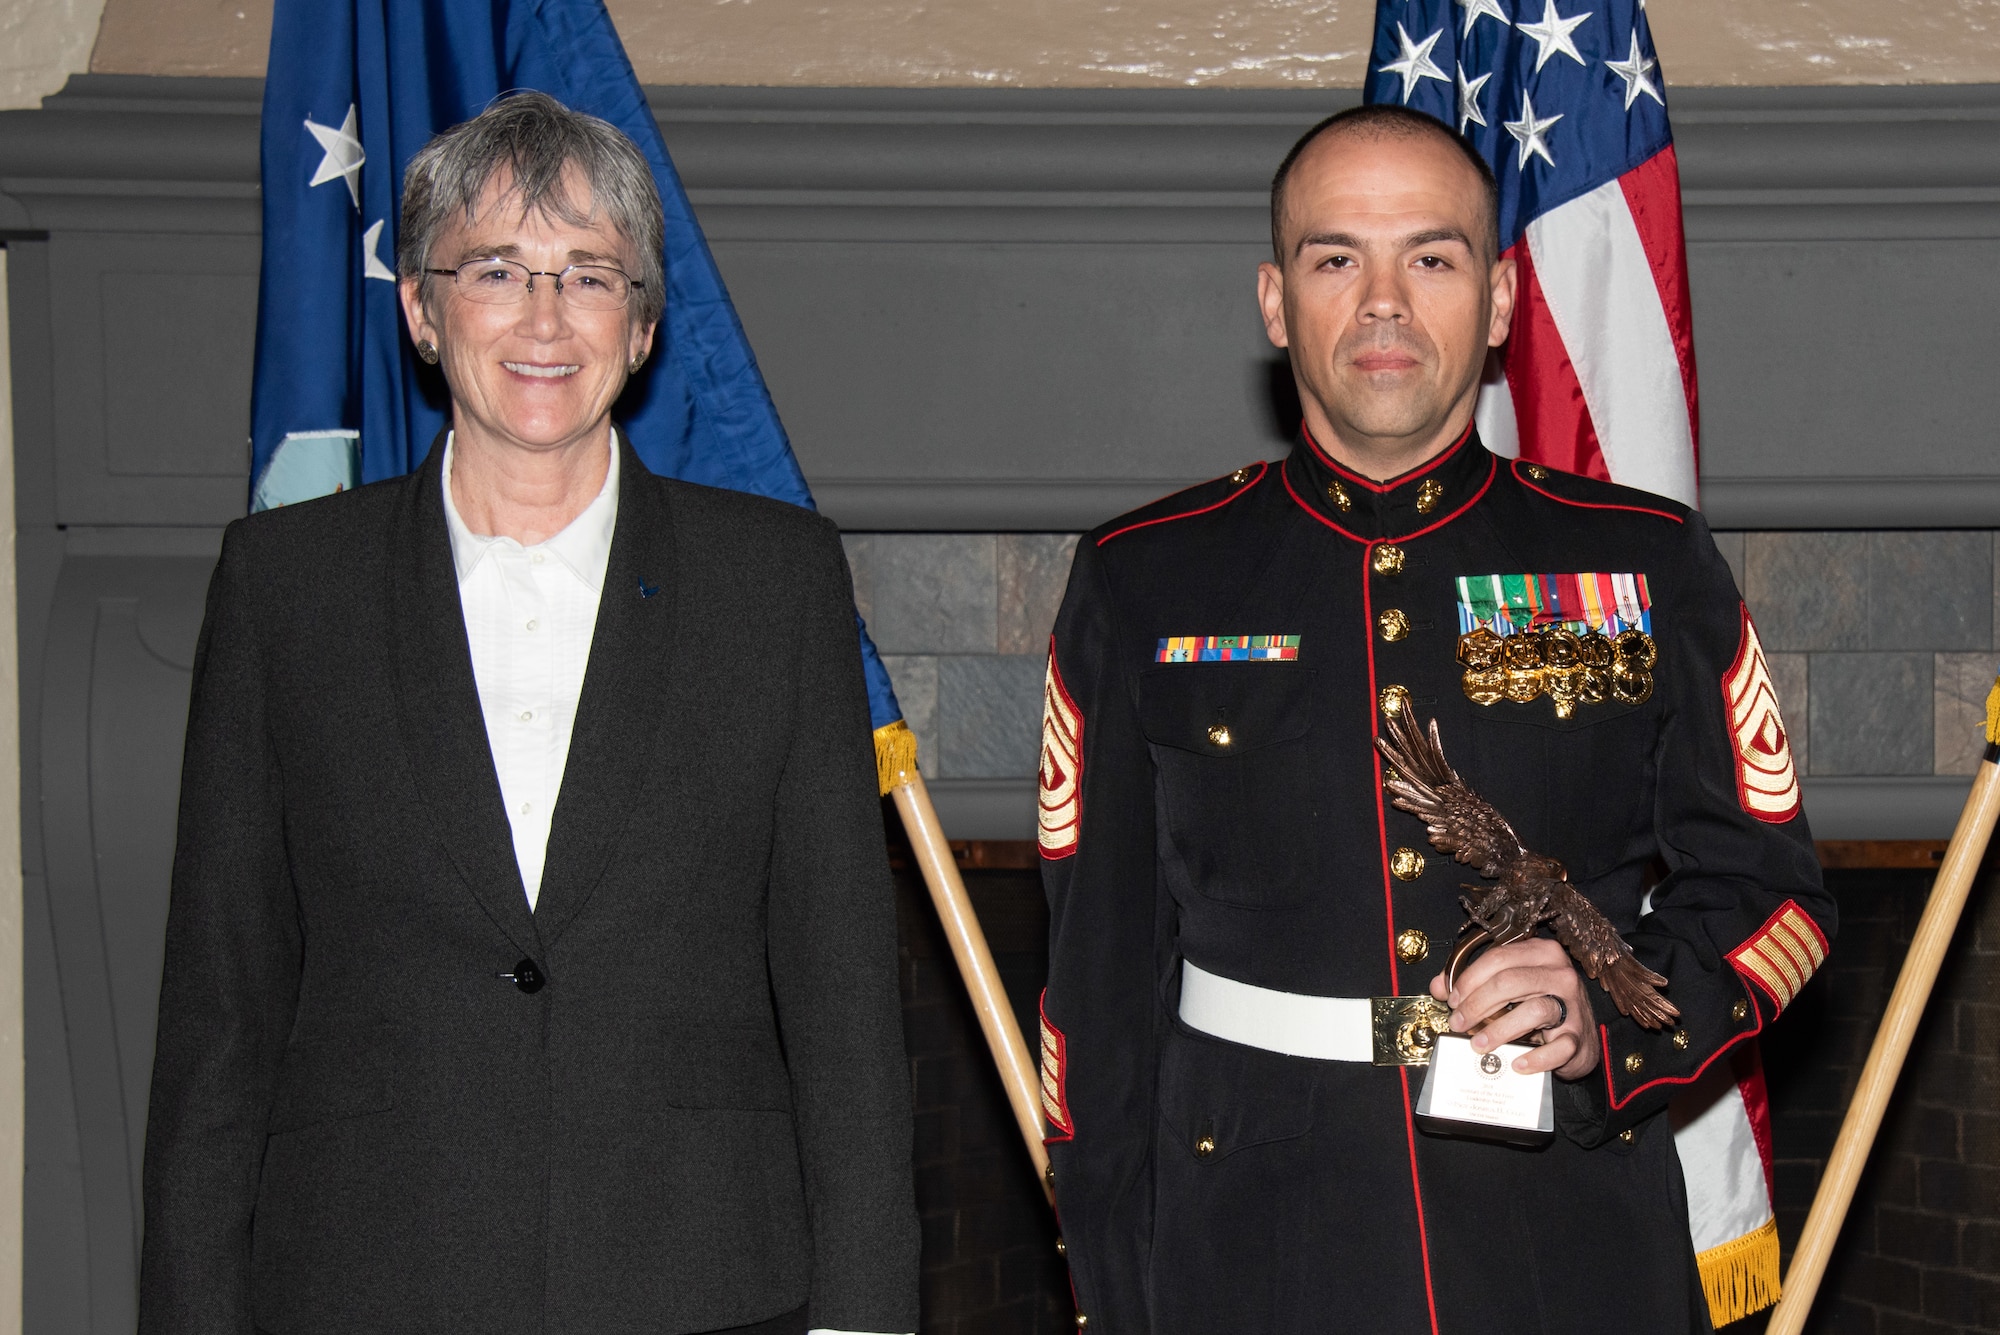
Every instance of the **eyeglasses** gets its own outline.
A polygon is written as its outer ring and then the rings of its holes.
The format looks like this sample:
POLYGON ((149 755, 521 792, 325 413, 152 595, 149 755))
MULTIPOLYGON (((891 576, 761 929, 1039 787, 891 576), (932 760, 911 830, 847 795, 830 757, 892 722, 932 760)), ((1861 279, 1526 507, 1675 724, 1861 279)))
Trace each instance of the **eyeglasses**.
POLYGON ((607 311, 625 308, 634 289, 643 289, 643 282, 612 266, 592 264, 572 265, 559 272, 533 271, 523 264, 495 257, 470 261, 452 269, 426 268, 424 273, 452 278, 454 290, 466 299, 483 304, 504 305, 522 302, 534 289, 535 277, 552 277, 558 298, 579 310, 607 311))

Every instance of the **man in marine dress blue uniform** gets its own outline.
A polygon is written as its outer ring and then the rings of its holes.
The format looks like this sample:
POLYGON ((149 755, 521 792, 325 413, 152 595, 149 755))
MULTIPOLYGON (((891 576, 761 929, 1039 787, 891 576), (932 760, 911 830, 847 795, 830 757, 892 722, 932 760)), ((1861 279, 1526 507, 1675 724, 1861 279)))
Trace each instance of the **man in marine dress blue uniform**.
POLYGON ((1699 513, 1653 495, 1493 456, 1472 428, 1481 365, 1507 335, 1516 275, 1498 252, 1494 182, 1480 158, 1435 120, 1382 105, 1335 116, 1300 141, 1273 184, 1273 262, 1260 266, 1259 295, 1271 342, 1288 350, 1305 416, 1300 441, 1282 463, 1252 465, 1104 525, 1081 544, 1052 642, 1042 756, 1040 841, 1053 925, 1041 1050, 1054 1179, 1082 1326, 1094 1334, 1360 1331, 1375 1335, 1708 1331, 1667 1107, 1673 1094, 1769 1025, 1823 960, 1834 928, 1763 655, 1749 616, 1699 513), (1430 848, 1422 823, 1392 806, 1373 740, 1397 711, 1438 720, 1447 757, 1535 851, 1555 857, 1667 985, 1679 1019, 1655 1032, 1628 1020, 1546 935, 1487 951, 1447 991, 1439 969, 1465 919, 1460 886, 1478 875, 1430 848), (1372 1040, 1368 999, 1430 991, 1484 1052, 1510 1040, 1537 1044, 1515 1068, 1554 1072, 1556 1136, 1540 1150, 1425 1134, 1411 1114, 1424 1072, 1372 1040))

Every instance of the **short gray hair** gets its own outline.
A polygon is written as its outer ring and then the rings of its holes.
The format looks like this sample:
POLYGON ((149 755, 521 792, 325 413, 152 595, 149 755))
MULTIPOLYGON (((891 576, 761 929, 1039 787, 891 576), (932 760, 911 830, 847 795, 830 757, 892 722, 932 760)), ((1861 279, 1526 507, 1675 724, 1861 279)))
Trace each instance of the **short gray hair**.
POLYGON ((666 298, 663 259, 664 220, 660 199, 647 161, 631 139, 607 121, 572 109, 542 92, 526 91, 499 98, 479 115, 434 137, 411 159, 405 171, 397 260, 401 276, 424 281, 434 246, 455 212, 470 220, 485 188, 504 167, 512 177, 510 197, 550 218, 580 227, 600 217, 635 247, 640 287, 636 309, 641 324, 651 324, 661 316, 666 298), (573 165, 590 188, 591 214, 580 211, 565 189, 564 172, 573 165))

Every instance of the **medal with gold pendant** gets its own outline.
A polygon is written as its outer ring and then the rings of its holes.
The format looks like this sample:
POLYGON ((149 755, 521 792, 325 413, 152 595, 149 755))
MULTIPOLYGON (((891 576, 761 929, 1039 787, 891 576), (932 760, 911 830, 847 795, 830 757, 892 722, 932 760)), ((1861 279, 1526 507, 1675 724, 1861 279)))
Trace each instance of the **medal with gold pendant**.
POLYGON ((1457 659, 1463 667, 1462 685, 1465 695, 1476 703, 1490 706, 1505 697, 1506 676, 1503 665, 1505 642, 1489 626, 1481 625, 1459 637, 1457 659))
POLYGON ((1541 633, 1541 653, 1543 661, 1543 687, 1552 700, 1557 718, 1568 719, 1572 716, 1582 693, 1585 669, 1581 660, 1581 640, 1574 632, 1559 624, 1549 627, 1541 633))
POLYGON ((1628 628, 1620 633, 1613 642, 1614 662, 1611 672, 1611 686, 1613 695, 1620 703, 1633 706, 1646 703, 1655 688, 1652 670, 1657 661, 1657 646, 1650 635, 1636 628, 1628 628))
POLYGON ((1505 639, 1505 695, 1508 700, 1518 703, 1530 703, 1543 692, 1543 664, 1539 631, 1521 631, 1505 639))

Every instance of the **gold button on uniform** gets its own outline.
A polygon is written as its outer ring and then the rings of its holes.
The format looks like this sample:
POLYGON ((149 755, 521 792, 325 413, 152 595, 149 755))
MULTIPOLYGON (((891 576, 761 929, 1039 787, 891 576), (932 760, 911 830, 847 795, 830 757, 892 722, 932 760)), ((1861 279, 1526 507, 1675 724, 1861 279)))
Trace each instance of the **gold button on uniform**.
POLYGON ((1205 1134, 1199 1138, 1194 1147, 1197 1157, 1206 1158, 1212 1155, 1216 1148, 1216 1142, 1211 1135, 1205 1134))
POLYGON ((1525 470, 1529 477, 1537 481, 1546 480, 1549 474, 1546 468, 1538 464, 1529 464, 1525 470))
POLYGON ((1731 1011, 1732 1019, 1739 1023, 1744 1021, 1748 1016, 1749 1008, 1747 1001, 1739 998, 1732 1006, 1731 1011))
POLYGON ((1390 870, 1397 879, 1404 881, 1412 881, 1421 876, 1425 868, 1425 860, 1422 854, 1416 850, 1408 847, 1399 847, 1392 855, 1390 861, 1390 870))
POLYGON ((1075 1324, 1079 1331, 1088 1327, 1089 1319, 1085 1313, 1077 1312, 1075 1319, 1075 1324))
POLYGON ((1406 554, 1401 547, 1391 544, 1385 544, 1375 548, 1371 560, 1372 568, 1376 574, 1383 576, 1393 576, 1402 572, 1406 562, 1406 554))
POLYGON ((1232 484, 1241 485, 1249 479, 1252 470, 1248 466, 1239 468, 1229 475, 1229 480, 1232 484))
POLYGON ((1629 1128, 1619 1133, 1618 1139, 1622 1142, 1629 1145, 1635 1142, 1636 1138, 1636 1129, 1629 1128))
POLYGON ((1351 510, 1353 503, 1351 497, 1338 480, 1328 483, 1327 492, 1329 500, 1343 513, 1351 510))
POLYGON ((1634 1052, 1626 1055, 1623 1061, 1624 1070, 1629 1074, 1636 1075, 1643 1070, 1645 1063, 1644 1057, 1640 1053, 1634 1052))
POLYGON ((1435 510, 1443 496, 1444 490, 1441 484, 1434 479, 1427 479, 1419 487, 1415 502, 1416 508, 1420 514, 1428 514, 1435 510))
POLYGON ((1417 929, 1405 929, 1397 935, 1395 944, 1397 958, 1400 963, 1413 964, 1421 961, 1428 955, 1429 941, 1426 933, 1417 929))
POLYGON ((1221 723, 1214 723, 1207 730, 1208 741, 1219 747, 1229 747, 1233 741, 1233 737, 1228 725, 1221 723))
POLYGON ((1067 1252, 1066 1242, 1063 1238, 1057 1237, 1055 1244, 1055 1248, 1060 1256, 1066 1256, 1067 1252))
POLYGON ((1400 715, 1410 706, 1411 696, 1407 688, 1400 685, 1391 685, 1381 690, 1379 697, 1379 706, 1384 716, 1395 717, 1400 715))
POLYGON ((1672 1043, 1677 1050, 1686 1051, 1690 1045, 1690 1037, 1685 1029, 1677 1029, 1672 1036, 1672 1043))
POLYGON ((1380 613, 1377 618, 1377 626, 1378 632, 1383 640, 1391 643, 1398 642, 1406 638, 1410 631, 1410 621, 1406 614, 1398 609, 1390 608, 1380 613))

